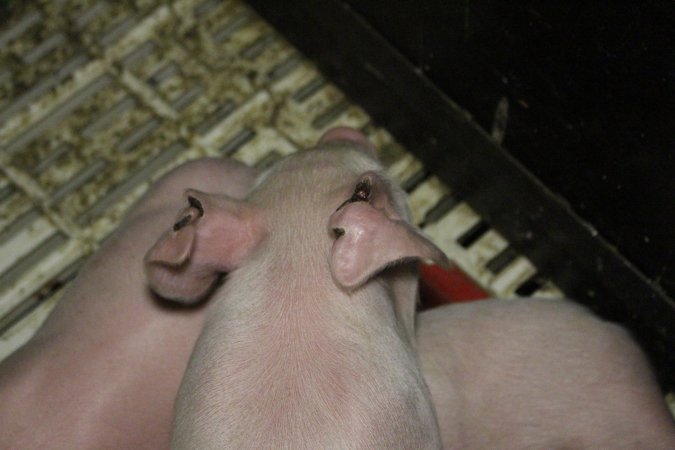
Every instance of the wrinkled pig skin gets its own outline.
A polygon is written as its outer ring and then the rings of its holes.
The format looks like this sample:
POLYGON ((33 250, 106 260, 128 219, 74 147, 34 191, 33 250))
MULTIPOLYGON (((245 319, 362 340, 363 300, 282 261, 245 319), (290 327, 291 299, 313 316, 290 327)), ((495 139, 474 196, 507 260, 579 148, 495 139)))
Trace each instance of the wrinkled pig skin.
POLYGON ((229 272, 223 285, 208 299, 211 305, 177 397, 173 449, 250 448, 322 449, 327 448, 417 449, 440 448, 440 437, 429 393, 422 376, 412 340, 417 284, 416 266, 410 259, 427 259, 447 264, 445 256, 418 231, 408 224, 404 193, 382 175, 382 168, 358 140, 335 133, 314 149, 288 156, 261 176, 245 201, 234 201, 217 193, 209 194, 192 190, 185 193, 185 205, 176 222, 147 254, 147 272, 151 286, 165 297, 188 303, 204 297, 203 288, 214 280, 212 272, 229 272), (385 266, 406 260, 383 274, 379 273, 385 266))
POLYGON ((227 193, 234 197, 244 197, 255 175, 252 170, 240 164, 213 159, 203 159, 188 163, 161 178, 133 208, 120 226, 85 265, 78 276, 67 288, 60 302, 34 337, 0 365, 0 449, 160 449, 169 447, 174 399, 191 350, 203 324, 204 307, 182 308, 168 307, 147 289, 143 272, 143 255, 163 231, 166 222, 172 221, 182 201, 181 194, 187 186, 227 193))
POLYGON ((644 356, 624 329, 595 317, 583 307, 564 300, 519 299, 515 300, 491 300, 446 306, 422 312, 417 317, 417 343, 424 374, 433 398, 445 449, 675 449, 675 426, 644 356))

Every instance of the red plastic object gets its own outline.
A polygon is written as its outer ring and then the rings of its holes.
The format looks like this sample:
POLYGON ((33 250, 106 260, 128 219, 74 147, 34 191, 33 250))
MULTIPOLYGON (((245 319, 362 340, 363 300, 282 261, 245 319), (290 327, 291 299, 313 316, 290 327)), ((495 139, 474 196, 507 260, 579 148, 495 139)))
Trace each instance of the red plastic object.
POLYGON ((446 270, 436 265, 428 265, 422 264, 420 268, 420 289, 421 305, 422 309, 426 309, 450 303, 459 303, 479 300, 488 298, 489 296, 481 287, 456 266, 446 270))

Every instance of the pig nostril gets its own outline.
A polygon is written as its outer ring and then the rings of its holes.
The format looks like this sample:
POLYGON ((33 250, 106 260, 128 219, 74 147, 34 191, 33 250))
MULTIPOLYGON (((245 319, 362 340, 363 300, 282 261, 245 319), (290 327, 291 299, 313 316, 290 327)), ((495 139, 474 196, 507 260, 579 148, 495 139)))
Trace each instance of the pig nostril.
POLYGON ((173 231, 178 231, 190 223, 192 216, 189 214, 184 217, 174 224, 173 229, 173 231))
POLYGON ((361 202, 366 202, 370 200, 372 192, 372 186, 369 179, 364 179, 358 183, 351 197, 342 203, 336 210, 337 212, 346 205, 350 203, 361 202))
POLYGON ((188 196, 188 201, 190 206, 193 207, 199 211, 199 215, 201 218, 204 214, 204 210, 203 206, 199 200, 194 197, 190 196, 188 196))
POLYGON ((351 202, 368 201, 371 195, 371 186, 368 180, 364 180, 359 182, 356 187, 354 192, 350 200, 351 202))
POLYGON ((336 239, 344 235, 345 234, 345 230, 342 228, 333 228, 332 230, 336 238, 336 239))

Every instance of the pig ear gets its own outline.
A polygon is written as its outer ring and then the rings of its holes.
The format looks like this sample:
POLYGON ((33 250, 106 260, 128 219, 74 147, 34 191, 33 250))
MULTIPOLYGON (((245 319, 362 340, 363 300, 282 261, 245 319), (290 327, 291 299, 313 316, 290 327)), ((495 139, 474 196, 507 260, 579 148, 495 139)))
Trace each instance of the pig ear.
POLYGON ((151 289, 161 296, 173 300, 186 303, 195 302, 208 294, 220 276, 237 268, 263 238, 265 233, 261 215, 255 207, 245 202, 222 195, 209 194, 195 190, 186 190, 186 207, 181 210, 173 226, 163 234, 147 253, 144 260, 146 274, 151 289))
POLYGON ((357 288, 388 266, 406 260, 415 259, 435 263, 447 268, 450 263, 442 251, 437 247, 417 228, 404 221, 394 208, 393 200, 385 182, 376 173, 368 172, 358 182, 351 198, 344 202, 330 218, 329 227, 336 237, 330 257, 330 266, 334 279, 343 287, 349 289, 357 288))

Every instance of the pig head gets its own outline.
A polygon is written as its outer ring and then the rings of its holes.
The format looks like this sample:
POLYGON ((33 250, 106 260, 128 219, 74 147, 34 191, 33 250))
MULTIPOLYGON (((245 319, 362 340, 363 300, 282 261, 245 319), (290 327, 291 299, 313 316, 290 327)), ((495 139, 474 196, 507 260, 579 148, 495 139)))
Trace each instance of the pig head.
POLYGON ((146 255, 146 273, 151 288, 166 299, 191 303, 208 297, 211 303, 206 324, 194 350, 177 399, 173 444, 178 448, 234 447, 239 448, 285 447, 298 448, 439 448, 440 440, 433 408, 414 350, 413 327, 417 285, 416 263, 421 260, 447 265, 446 256, 409 222, 403 192, 386 177, 367 139, 353 129, 335 129, 326 134, 317 148, 291 155, 260 175, 247 199, 237 200, 221 194, 188 190, 176 220, 146 255), (225 282, 213 291, 222 276, 225 282))

